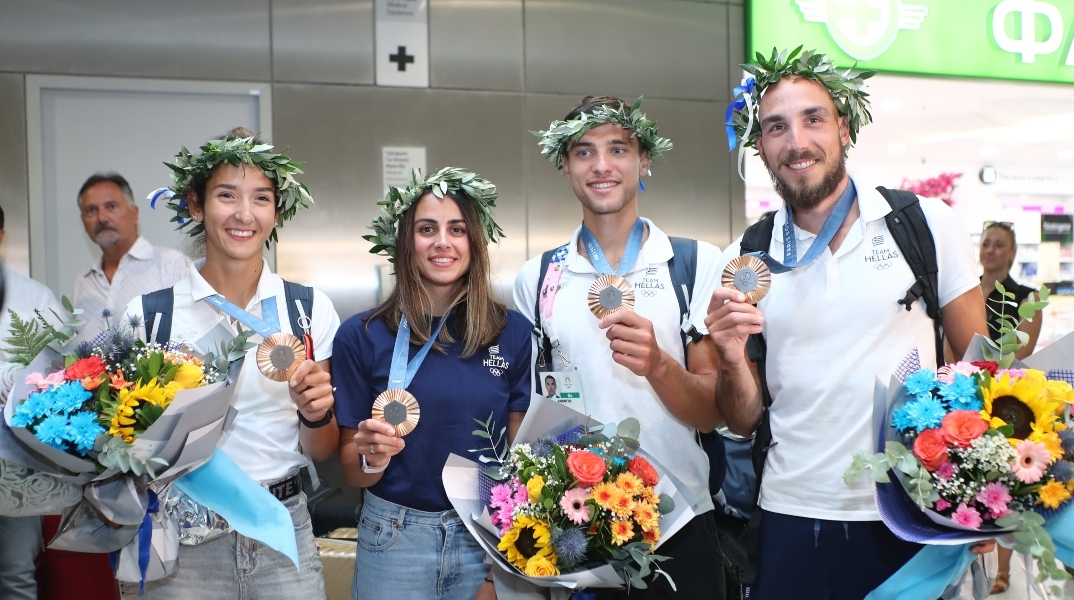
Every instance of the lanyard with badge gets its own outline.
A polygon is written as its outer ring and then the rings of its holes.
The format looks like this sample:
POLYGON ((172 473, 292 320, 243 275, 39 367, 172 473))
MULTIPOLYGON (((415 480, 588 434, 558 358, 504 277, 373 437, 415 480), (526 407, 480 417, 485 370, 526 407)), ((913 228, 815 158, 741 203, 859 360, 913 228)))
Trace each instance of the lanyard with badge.
POLYGON ((388 389, 377 396, 372 406, 372 418, 388 423, 394 427, 399 437, 404 436, 414 430, 420 420, 420 409, 417 399, 405 389, 409 386, 447 321, 451 312, 450 308, 443 316, 429 338, 413 358, 408 362, 411 329, 405 314, 401 317, 395 341, 389 375, 388 389))
MULTIPOLYGON (((635 304, 635 288, 625 277, 633 268, 639 256, 644 237, 645 227, 644 223, 639 217, 633 225, 618 269, 613 269, 597 240, 583 223, 579 236, 598 276, 587 292, 587 302, 590 309, 597 318, 602 319, 609 314, 622 310, 632 310, 635 304)), ((544 396, 580 412, 585 412, 581 372, 564 354, 556 342, 555 348, 566 370, 538 372, 538 376, 543 384, 544 396)), ((551 300, 544 316, 551 317, 551 300)))
POLYGON ((829 214, 816 237, 802 258, 798 259, 792 212, 790 206, 786 206, 786 217, 783 225, 784 259, 781 263, 765 252, 753 252, 734 258, 727 263, 721 277, 722 287, 736 289, 746 295, 746 303, 756 304, 766 295, 771 286, 771 275, 785 273, 797 268, 807 266, 817 259, 832 241, 852 208, 857 193, 852 181, 848 181, 848 185, 829 214))
POLYGON ((295 335, 281 331, 275 296, 260 301, 262 317, 258 317, 240 308, 217 293, 203 299, 238 322, 256 331, 263 339, 257 348, 256 359, 259 370, 269 379, 279 382, 287 381, 307 356, 307 352, 311 350, 295 335))

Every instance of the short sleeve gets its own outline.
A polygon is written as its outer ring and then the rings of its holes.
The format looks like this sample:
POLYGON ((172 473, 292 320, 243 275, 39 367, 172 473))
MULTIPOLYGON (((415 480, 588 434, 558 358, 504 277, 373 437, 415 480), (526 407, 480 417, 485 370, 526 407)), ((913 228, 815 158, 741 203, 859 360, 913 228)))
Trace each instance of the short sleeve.
POLYGON ((930 198, 921 198, 921 205, 936 244, 938 271, 938 292, 941 308, 980 284, 975 261, 973 245, 969 233, 952 208, 939 200, 930 198))
POLYGON ((319 290, 314 289, 314 295, 311 322, 311 336, 314 341, 314 355, 317 361, 326 360, 333 357, 333 343, 340 325, 340 320, 332 302, 330 298, 319 290))
POLYGON ((356 430, 359 423, 370 417, 373 399, 370 384, 370 367, 364 365, 361 338, 365 324, 356 315, 339 329, 333 344, 334 355, 331 366, 332 382, 334 387, 335 409, 338 425, 356 430))
POLYGON ((528 409, 533 388, 531 384, 532 352, 531 332, 533 324, 517 311, 508 311, 508 321, 501 339, 505 338, 510 342, 515 362, 508 370, 509 396, 507 406, 508 412, 523 412, 528 409))
POLYGON ((516 311, 523 317, 531 323, 535 322, 534 312, 536 303, 537 289, 540 284, 540 257, 535 257, 525 263, 517 275, 514 283, 513 298, 516 311))
POLYGON ((706 242, 698 241, 697 262, 693 292, 690 302, 690 323, 701 333, 707 335, 708 331, 704 323, 712 293, 720 284, 721 264, 721 255, 719 249, 715 246, 706 242))

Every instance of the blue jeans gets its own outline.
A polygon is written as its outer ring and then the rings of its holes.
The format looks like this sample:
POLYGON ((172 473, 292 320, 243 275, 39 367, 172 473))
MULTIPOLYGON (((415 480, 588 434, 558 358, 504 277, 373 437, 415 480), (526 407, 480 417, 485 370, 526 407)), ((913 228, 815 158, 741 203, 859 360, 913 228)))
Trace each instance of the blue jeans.
POLYGON ((7 600, 37 600, 37 585, 35 579, 35 560, 42 547, 42 518, 37 516, 7 517, 0 515, 0 598, 7 600))
POLYGON ((321 566, 312 532, 312 526, 304 494, 300 493, 283 502, 290 512, 294 525, 301 570, 297 570, 289 558, 257 541, 234 532, 197 546, 180 545, 178 571, 166 579, 145 583, 146 598, 153 600, 313 600, 326 598, 321 566))
POLYGON ((356 565, 352 594, 353 600, 472 600, 489 571, 489 565, 485 564, 485 553, 467 530, 455 510, 436 513, 415 510, 383 500, 366 491, 359 524, 356 565))

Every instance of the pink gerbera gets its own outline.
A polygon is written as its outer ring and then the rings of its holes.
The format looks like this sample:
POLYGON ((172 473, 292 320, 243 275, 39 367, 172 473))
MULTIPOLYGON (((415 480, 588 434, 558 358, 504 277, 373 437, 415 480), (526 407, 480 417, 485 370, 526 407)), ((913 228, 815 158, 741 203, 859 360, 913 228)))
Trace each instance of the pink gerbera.
POLYGON ((980 513, 974 508, 968 506, 964 503, 960 503, 958 507, 952 515, 952 519, 959 524, 972 529, 979 529, 982 523, 982 519, 980 513))
POLYGON ((1015 446, 1016 456, 1016 461, 1011 464, 1012 473, 1023 483, 1032 484, 1040 481, 1046 468, 1051 461, 1051 455, 1044 444, 1027 440, 1022 440, 1015 446))
POLYGON ((566 492, 560 502, 560 506, 564 511, 565 515, 573 522, 578 525, 584 524, 590 520, 590 513, 589 508, 585 504, 588 494, 585 489, 576 487, 566 492))
POLYGON ((1012 500, 1008 487, 1002 483, 998 482, 992 482, 987 484, 975 498, 979 502, 984 506, 988 508, 993 515, 998 514, 1002 515, 1008 512, 1007 506, 1012 500))

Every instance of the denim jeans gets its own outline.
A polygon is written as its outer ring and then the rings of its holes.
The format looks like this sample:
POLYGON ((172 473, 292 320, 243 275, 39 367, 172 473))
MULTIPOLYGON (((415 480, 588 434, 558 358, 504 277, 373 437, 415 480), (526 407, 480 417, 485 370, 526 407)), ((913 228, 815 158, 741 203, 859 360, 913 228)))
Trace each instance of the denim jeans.
POLYGON ((294 525, 301 569, 297 570, 289 558, 257 541, 234 532, 197 546, 180 546, 178 571, 167 579, 146 583, 146 599, 157 600, 301 600, 326 598, 321 565, 314 540, 305 495, 301 493, 283 502, 290 512, 294 525))
POLYGON ((465 527, 455 510, 438 513, 418 511, 380 499, 366 491, 360 519, 355 574, 352 592, 353 600, 472 600, 489 571, 484 552, 465 527))
POLYGON ((37 600, 37 585, 35 579, 35 559, 42 548, 42 518, 37 516, 7 517, 0 515, 0 598, 7 600, 37 600))

